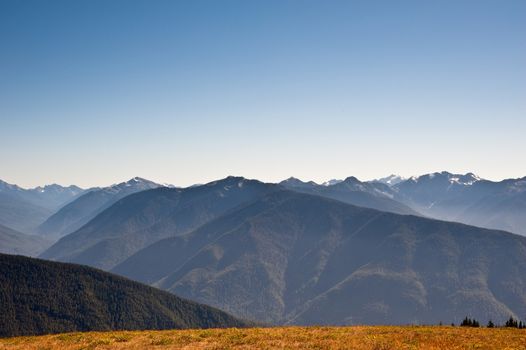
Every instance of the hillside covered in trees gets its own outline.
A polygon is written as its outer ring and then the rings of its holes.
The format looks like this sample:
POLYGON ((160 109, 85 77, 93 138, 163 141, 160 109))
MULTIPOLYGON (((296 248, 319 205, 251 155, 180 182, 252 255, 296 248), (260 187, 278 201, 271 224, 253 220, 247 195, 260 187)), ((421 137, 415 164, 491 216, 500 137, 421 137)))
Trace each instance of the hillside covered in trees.
POLYGON ((30 335, 77 331, 192 328, 242 327, 249 324, 217 309, 183 299, 172 294, 95 269, 84 266, 47 261, 19 256, 0 254, 0 331, 0 336, 30 335))

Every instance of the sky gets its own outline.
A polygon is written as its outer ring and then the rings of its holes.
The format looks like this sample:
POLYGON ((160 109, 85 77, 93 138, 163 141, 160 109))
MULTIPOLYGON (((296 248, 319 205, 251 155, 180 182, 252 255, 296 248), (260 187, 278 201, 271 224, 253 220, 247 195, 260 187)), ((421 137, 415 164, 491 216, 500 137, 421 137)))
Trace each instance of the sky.
POLYGON ((234 175, 274 182, 291 176, 320 182, 352 175, 366 181, 393 173, 409 176, 444 170, 460 173, 472 172, 492 180, 526 176, 526 0, 360 1, 270 1, 161 1, 106 0, 46 1, 6 0, 0 2, 0 179, 27 187, 53 183, 86 187, 107 185, 139 176, 159 182, 184 186, 234 175))

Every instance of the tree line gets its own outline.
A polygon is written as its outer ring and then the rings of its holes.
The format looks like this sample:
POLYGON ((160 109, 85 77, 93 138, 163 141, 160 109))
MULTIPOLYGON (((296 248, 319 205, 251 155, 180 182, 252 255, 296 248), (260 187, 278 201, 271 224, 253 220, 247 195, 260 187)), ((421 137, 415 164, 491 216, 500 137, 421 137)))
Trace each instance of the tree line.
MULTIPOLYGON (((526 329, 526 322, 522 322, 521 320, 517 320, 511 316, 510 317, 504 324, 505 325, 500 326, 496 324, 490 319, 486 326, 488 328, 505 327, 509 328, 526 329)), ((476 318, 471 318, 466 316, 461 322, 458 326, 465 327, 481 327, 480 322, 475 319, 476 318)), ((454 322, 450 325, 455 326, 454 322)))

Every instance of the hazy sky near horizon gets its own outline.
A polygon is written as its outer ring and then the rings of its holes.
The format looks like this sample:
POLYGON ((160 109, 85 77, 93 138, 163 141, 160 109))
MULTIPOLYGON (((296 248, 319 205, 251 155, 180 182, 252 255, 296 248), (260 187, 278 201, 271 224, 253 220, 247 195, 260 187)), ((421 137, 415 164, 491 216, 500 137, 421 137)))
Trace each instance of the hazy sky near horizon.
POLYGON ((526 0, 464 1, 460 0, 440 1, 142 1, 122 0, 32 1, 0 1, 0 179, 27 187, 49 183, 74 184, 84 186, 107 185, 137 176, 183 186, 235 175, 275 182, 290 176, 320 181, 352 175, 365 180, 396 173, 407 176, 443 170, 464 173, 470 171, 493 180, 526 176, 526 0))

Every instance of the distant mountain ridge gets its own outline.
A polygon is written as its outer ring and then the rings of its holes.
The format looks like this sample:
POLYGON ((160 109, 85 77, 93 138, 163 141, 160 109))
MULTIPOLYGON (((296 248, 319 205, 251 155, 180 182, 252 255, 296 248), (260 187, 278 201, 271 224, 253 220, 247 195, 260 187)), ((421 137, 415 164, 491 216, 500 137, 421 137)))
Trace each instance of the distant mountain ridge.
MULTIPOLYGON (((344 180, 330 180, 320 185, 312 181, 305 182, 292 177, 281 182, 282 186, 299 191, 341 200, 347 203, 402 214, 424 215, 440 219, 461 222, 478 226, 505 230, 526 235, 526 220, 523 214, 526 209, 525 186, 521 184, 524 179, 509 179, 497 182, 483 179, 472 173, 456 174, 443 171, 405 179, 398 175, 392 175, 372 181, 362 182, 351 176, 344 180)), ((136 177, 129 181, 104 188, 96 188, 84 190, 76 186, 49 185, 32 189, 26 189, 0 181, 0 224, 25 233, 39 233, 53 239, 57 239, 77 230, 101 212, 126 195, 161 186, 174 187, 170 185, 161 185, 136 177), (96 192, 79 201, 83 194, 87 195, 92 192, 96 192), (149 184, 142 187, 131 182, 149 184), (61 206, 65 206, 57 212, 52 212, 61 206)))
POLYGON ((17 256, 0 254, 0 337, 66 332, 187 328, 243 327, 250 324, 235 318, 219 310, 177 297, 169 293, 98 270, 83 266, 53 262, 17 256))
POLYGON ((82 193, 84 190, 76 186, 64 187, 56 184, 30 189, 25 189, 16 185, 10 184, 0 180, 0 224, 7 226, 24 233, 32 233, 37 227, 40 224, 56 210, 63 205, 82 193))
POLYGON ((319 185, 312 181, 304 182, 295 178, 290 178, 279 183, 283 187, 300 192, 317 195, 342 201, 349 204, 401 214, 420 215, 418 212, 395 198, 396 194, 388 185, 376 182, 363 182, 352 176, 348 176, 345 180, 339 181, 334 181, 333 184, 319 185))
POLYGON ((484 179, 470 172, 465 174, 456 174, 443 171, 406 178, 396 175, 392 175, 376 180, 362 182, 352 176, 342 181, 336 181, 319 185, 312 181, 304 182, 295 178, 290 178, 281 182, 283 186, 301 192, 315 194, 343 201, 347 203, 401 214, 418 214, 442 220, 454 221, 487 228, 504 230, 526 236, 526 178, 508 179, 496 182, 484 179), (385 201, 386 197, 392 201, 385 201), (383 197, 383 201, 378 200, 383 197))
POLYGON ((128 181, 101 188, 93 188, 63 207, 51 216, 37 228, 37 232, 42 235, 57 239, 75 231, 87 223, 97 215, 121 199, 131 194, 150 189, 158 188, 163 186, 151 181, 138 177, 134 177, 128 181))
POLYGON ((26 189, 0 180, 0 193, 7 193, 47 209, 55 210, 70 200, 84 192, 84 189, 74 185, 67 186, 63 186, 56 184, 35 187, 35 188, 26 189))
POLYGON ((462 222, 468 224, 484 227, 504 230, 520 234, 526 235, 526 177, 517 179, 508 179, 498 182, 484 180, 472 173, 462 174, 454 174, 446 172, 442 172, 413 177, 392 187, 397 193, 397 199, 414 208, 423 214, 439 219, 462 222))

